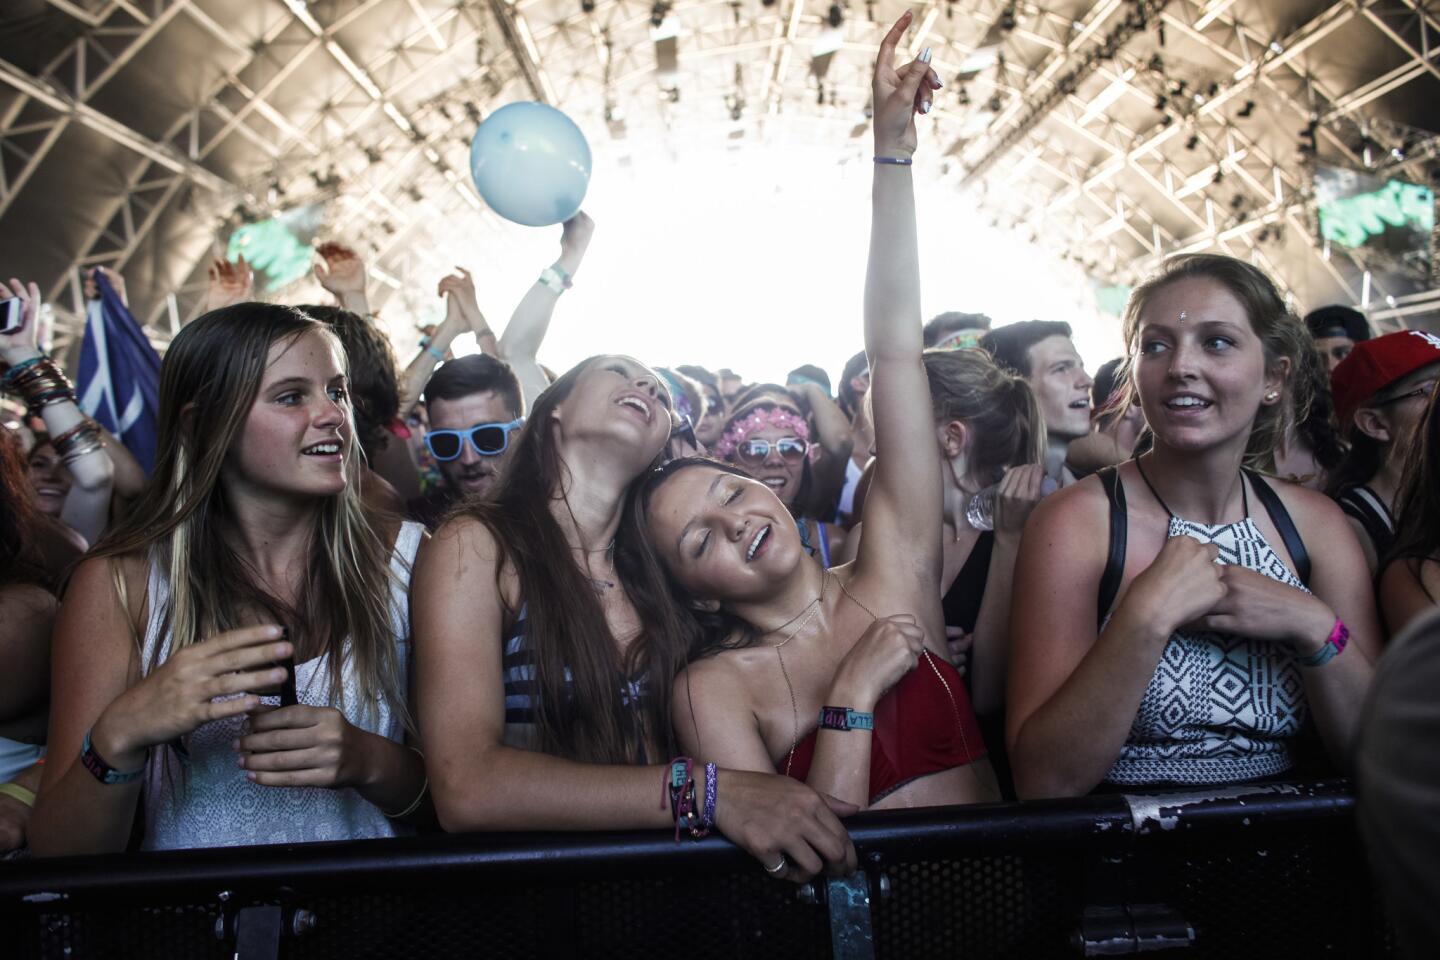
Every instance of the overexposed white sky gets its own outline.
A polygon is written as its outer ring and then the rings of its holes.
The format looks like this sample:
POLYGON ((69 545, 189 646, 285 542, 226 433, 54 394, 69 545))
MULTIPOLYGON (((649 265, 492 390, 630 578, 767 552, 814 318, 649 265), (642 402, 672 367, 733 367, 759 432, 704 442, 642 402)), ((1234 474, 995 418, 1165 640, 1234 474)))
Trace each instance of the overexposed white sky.
MULTIPOLYGON (((562 297, 539 359, 559 373, 592 353, 626 353, 652 365, 700 364, 711 369, 729 367, 748 380, 783 381, 786 372, 803 363, 819 363, 836 383, 845 360, 862 348, 861 309, 868 241, 870 169, 868 154, 840 164, 835 146, 768 148, 749 144, 744 151, 696 153, 676 160, 658 153, 639 156, 629 164, 598 156, 584 209, 597 221, 595 237, 573 289, 562 297)), ((951 184, 934 184, 934 169, 917 160, 916 179, 922 254, 922 301, 925 318, 949 309, 988 313, 997 325, 1032 318, 1066 320, 1076 329, 1078 348, 1090 369, 1121 352, 1117 321, 1099 313, 1084 273, 1009 232, 994 229, 951 184)), ((561 227, 531 228, 505 223, 483 263, 457 252, 457 262, 474 270, 480 305, 498 332, 537 274, 557 257, 561 227)), ((469 337, 456 344, 457 352, 469 352, 469 337)))

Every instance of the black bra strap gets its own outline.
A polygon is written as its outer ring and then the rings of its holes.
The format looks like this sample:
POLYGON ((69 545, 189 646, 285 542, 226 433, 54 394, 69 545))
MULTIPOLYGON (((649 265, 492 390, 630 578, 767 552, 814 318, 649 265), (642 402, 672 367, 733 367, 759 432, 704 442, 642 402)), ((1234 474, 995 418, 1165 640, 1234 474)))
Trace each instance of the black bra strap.
POLYGON ((1106 492, 1109 503, 1109 542, 1106 565, 1099 584, 1097 604, 1097 631, 1115 601, 1123 576, 1127 546, 1127 511, 1124 490, 1120 480, 1118 469, 1114 466, 1108 466, 1098 471, 1097 475, 1106 492))
POLYGON ((1311 569, 1310 558, 1299 532, 1279 496, 1263 477, 1254 471, 1246 469, 1245 472, 1267 512, 1293 562, 1296 574, 1302 584, 1308 585, 1311 569))

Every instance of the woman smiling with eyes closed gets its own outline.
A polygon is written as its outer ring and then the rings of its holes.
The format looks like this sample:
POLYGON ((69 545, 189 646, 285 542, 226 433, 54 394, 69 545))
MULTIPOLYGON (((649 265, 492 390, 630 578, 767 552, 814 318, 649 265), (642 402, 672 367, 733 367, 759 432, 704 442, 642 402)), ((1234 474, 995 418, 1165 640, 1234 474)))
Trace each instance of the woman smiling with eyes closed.
POLYGON ((1285 392, 1302 416, 1308 404, 1302 365, 1315 362, 1304 328, 1263 272, 1223 255, 1178 257, 1133 293, 1125 315, 1130 384, 1154 436, 1153 451, 1042 500, 1027 525, 1016 567, 1007 730, 1018 793, 1023 797, 1072 796, 1108 784, 1243 782, 1282 775, 1296 766, 1295 743, 1310 715, 1332 758, 1345 758, 1380 637, 1364 557, 1336 505, 1318 493, 1263 478, 1242 466, 1267 462, 1282 435, 1285 392))
POLYGON ((930 806, 996 799, 998 794, 964 686, 944 655, 944 626, 940 603, 940 466, 922 350, 914 195, 909 162, 917 144, 913 113, 927 108, 938 80, 923 57, 898 71, 893 66, 896 46, 913 19, 907 12, 883 40, 874 83, 876 149, 870 257, 864 313, 878 464, 866 504, 866 530, 856 562, 830 571, 810 560, 786 506, 770 486, 735 466, 697 458, 673 461, 647 478, 631 502, 624 537, 669 579, 692 662, 675 684, 671 714, 682 747, 710 760, 747 770, 777 770, 860 807, 930 806))
MULTIPOLYGON (((674 826, 674 814, 656 803, 656 789, 671 773, 668 694, 680 657, 656 637, 667 634, 659 584, 615 540, 626 491, 658 458, 673 433, 669 398, 653 371, 629 357, 595 357, 578 364, 538 396, 504 475, 488 502, 469 502, 441 528, 415 575, 418 722, 427 739, 427 763, 440 822, 447 830, 610 829, 674 826)), ((768 865, 782 858, 789 867, 774 872, 798 881, 826 867, 853 871, 855 852, 837 818, 815 792, 780 777, 725 769, 716 772, 712 808, 716 828, 768 865)))

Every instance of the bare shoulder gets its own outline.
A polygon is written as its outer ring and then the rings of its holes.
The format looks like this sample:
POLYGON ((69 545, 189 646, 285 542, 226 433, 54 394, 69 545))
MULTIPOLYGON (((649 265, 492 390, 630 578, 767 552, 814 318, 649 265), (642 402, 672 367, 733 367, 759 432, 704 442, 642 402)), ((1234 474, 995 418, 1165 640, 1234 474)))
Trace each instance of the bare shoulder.
POLYGON ((1301 536, 1308 543, 1332 542, 1335 537, 1349 535, 1353 539, 1350 526, 1346 521, 1346 516, 1337 503, 1323 493, 1306 488, 1296 483, 1267 476, 1263 480, 1279 497, 1286 510, 1291 516, 1301 536))
POLYGON ((1024 539, 1040 538, 1052 545, 1061 546, 1091 542, 1094 538, 1108 533, 1109 517, 1109 500, 1098 477, 1091 476, 1044 497, 1034 509, 1026 523, 1024 539))
POLYGON ((0 621, 8 625, 18 624, 24 627, 39 623, 46 623, 53 618, 58 607, 57 599, 49 591, 38 585, 25 583, 0 584, 0 621))
POLYGON ((680 724, 687 724, 691 713, 719 713, 732 714, 737 710, 750 711, 752 685, 747 680, 744 665, 746 650, 728 650, 701 658, 690 663, 674 678, 672 692, 672 714, 680 724))
POLYGON ((461 514, 445 522, 430 537, 417 560, 417 572, 433 582, 466 581, 466 589, 472 592, 482 584, 498 585, 503 608, 513 611, 519 599, 519 579, 512 565, 508 562, 504 546, 491 527, 479 518, 461 514))
POLYGON ((77 604, 96 609, 96 605, 107 607, 119 599, 117 582, 123 590, 127 611, 132 621, 138 623, 144 612, 149 566, 141 553, 132 553, 119 556, 86 558, 76 568, 65 588, 63 598, 67 606, 77 604))

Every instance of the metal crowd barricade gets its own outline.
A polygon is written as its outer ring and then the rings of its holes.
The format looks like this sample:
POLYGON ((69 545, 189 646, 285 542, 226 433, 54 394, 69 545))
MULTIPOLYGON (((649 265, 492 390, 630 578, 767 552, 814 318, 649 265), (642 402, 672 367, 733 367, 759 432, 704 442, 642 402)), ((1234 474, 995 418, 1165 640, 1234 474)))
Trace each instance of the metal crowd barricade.
POLYGON ((50 958, 361 958, 425 957, 823 958, 1059 958, 1163 951, 1197 957, 1260 960, 1388 957, 1394 954, 1353 826, 1353 796, 1345 782, 1333 781, 866 814, 848 822, 863 868, 852 877, 821 879, 803 888, 770 879, 749 856, 720 838, 678 844, 661 833, 453 835, 379 841, 102 856, 0 864, 0 918, 7 955, 50 958))

